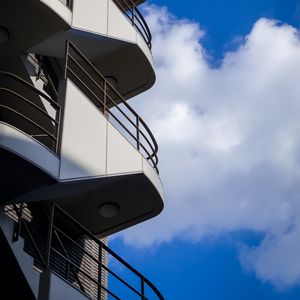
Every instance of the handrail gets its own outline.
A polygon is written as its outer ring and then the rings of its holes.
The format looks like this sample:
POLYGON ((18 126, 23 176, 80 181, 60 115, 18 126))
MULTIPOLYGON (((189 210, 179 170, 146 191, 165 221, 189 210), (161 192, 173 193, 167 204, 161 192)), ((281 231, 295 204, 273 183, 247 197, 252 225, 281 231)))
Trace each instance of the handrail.
POLYGON ((134 141, 134 145, 138 151, 140 151, 151 164, 158 174, 159 172, 157 167, 158 163, 158 145, 152 132, 144 121, 119 93, 90 61, 72 42, 68 41, 67 43, 65 69, 65 79, 70 78, 73 82, 72 77, 76 79, 84 88, 97 102, 97 106, 100 106, 101 112, 112 117, 127 133, 134 141), (119 113, 134 130, 130 130, 112 110, 112 108, 116 109, 119 113), (79 69, 82 74, 87 78, 88 83, 83 79, 81 77, 75 69, 79 69), (126 108, 127 112, 119 106, 120 102, 126 108), (76 57, 78 57, 84 63, 85 67, 80 63, 76 57), (96 78, 95 78, 88 72, 95 74, 96 78), (91 84, 95 88, 91 89, 91 84), (86 66, 89 70, 89 72, 86 70, 86 66), (98 92, 94 92, 96 88, 98 92))
POLYGON ((101 294, 105 292, 115 299, 124 299, 124 296, 119 295, 118 291, 113 291, 111 287, 102 283, 103 273, 106 272, 112 276, 132 293, 142 300, 148 300, 153 299, 164 300, 163 296, 150 280, 144 276, 132 266, 118 255, 71 216, 56 204, 51 204, 49 214, 41 207, 37 213, 46 215, 45 219, 47 223, 43 224, 48 226, 48 237, 45 244, 42 248, 37 238, 31 231, 36 231, 23 216, 23 204, 17 205, 13 203, 12 210, 16 212, 17 219, 15 219, 16 225, 13 235, 13 241, 17 241, 20 236, 25 237, 21 233, 23 227, 33 248, 32 256, 36 259, 39 266, 43 270, 48 270, 61 276, 72 284, 77 283, 82 292, 89 294, 91 291, 85 289, 85 284, 94 283, 98 289, 93 291, 97 293, 97 299, 102 299, 101 294), (96 257, 83 246, 78 243, 70 233, 63 229, 62 223, 70 225, 79 234, 89 239, 95 243, 98 255, 96 257), (72 249, 72 253, 81 253, 94 262, 97 266, 98 274, 94 273, 92 274, 86 269, 76 260, 70 256, 66 247, 68 244, 68 249, 72 249), (132 280, 130 284, 125 278, 118 274, 124 267, 140 280, 139 287, 134 286, 132 280), (102 258, 106 253, 123 267, 112 270, 111 266, 104 264, 102 258), (69 277, 69 265, 73 273, 74 279, 69 277), (151 294, 157 296, 154 298, 147 296, 150 288, 151 294), (61 269, 56 268, 58 262, 61 269), (54 244, 55 240, 59 244, 54 244), (94 276, 97 275, 97 280, 94 276))
MULTIPOLYGON (((67 252, 61 239, 60 238, 59 234, 55 228, 54 228, 53 232, 60 246, 63 251, 65 257, 69 260, 70 260, 69 256, 67 252)), ((79 286, 82 291, 85 292, 85 290, 81 282, 72 265, 71 266, 71 270, 75 279, 79 286)), ((45 209, 44 212, 48 221, 48 222, 53 222, 53 217, 51 221, 50 220, 50 218, 46 210, 45 209)), ((66 278, 68 281, 68 270, 67 273, 67 278, 66 278)))
MULTIPOLYGON (((6 105, 1 104, 0 108, 7 110, 21 118, 35 127, 38 131, 44 134, 29 134, 33 138, 42 137, 46 137, 51 139, 54 143, 53 147, 47 145, 46 141, 40 140, 38 141, 51 150, 58 154, 59 134, 60 129, 61 109, 60 105, 57 103, 47 95, 20 77, 14 74, 8 72, 0 71, 0 77, 2 76, 10 79, 21 84, 23 88, 27 89, 37 95, 44 99, 54 110, 55 116, 53 117, 44 109, 29 99, 24 96, 24 91, 19 92, 15 86, 13 91, 11 88, 4 87, 0 86, 0 92, 9 94, 14 97, 16 101, 20 101, 30 107, 36 112, 42 115, 46 118, 53 128, 53 132, 50 132, 49 130, 42 121, 33 120, 31 115, 27 111, 26 113, 22 112, 22 106, 19 106, 17 110, 6 103, 6 105)), ((18 125, 18 129, 22 130, 18 125)), ((14 126, 16 124, 10 124, 14 126)))
MULTIPOLYGON (((105 251, 115 259, 122 265, 138 277, 141 281, 141 291, 137 291, 136 289, 131 286, 129 288, 138 295, 142 297, 143 300, 146 300, 147 298, 145 294, 145 284, 152 290, 159 300, 164 300, 163 296, 151 281, 145 277, 138 271, 127 262, 123 259, 106 245, 89 231, 82 225, 66 212, 56 204, 53 204, 52 208, 53 212, 53 219, 54 221, 54 216, 57 211, 60 215, 60 216, 64 218, 80 230, 82 234, 86 236, 93 241, 98 245, 101 252, 105 251)), ((114 277, 124 284, 124 283, 121 281, 125 279, 119 280, 119 275, 114 276, 114 271, 110 272, 111 270, 107 267, 102 265, 102 260, 97 262, 107 271, 111 273, 114 277)), ((58 230, 59 228, 52 223, 52 228, 62 233, 62 230, 58 230)), ((50 242, 47 247, 50 254, 51 252, 51 238, 50 242)), ((85 248, 81 248, 81 251, 86 252, 85 248)), ((75 241, 78 247, 81 247, 75 241)), ((126 283, 127 288, 128 287, 129 283, 126 283)), ((68 237, 69 241, 72 238, 68 237)), ((108 288, 106 292, 109 292, 108 288)), ((101 287, 101 282, 99 283, 101 287)), ((48 255, 51 256, 51 254, 48 255)))
POLYGON ((126 16, 130 21, 135 28, 136 28, 143 38, 150 49, 152 48, 152 35, 147 23, 144 18, 142 14, 136 5, 132 0, 113 0, 119 8, 126 16))
POLYGON ((29 228, 26 223, 23 219, 23 204, 20 205, 20 208, 18 208, 16 204, 13 204, 12 206, 17 216, 18 220, 18 228, 17 233, 14 233, 13 239, 14 243, 16 241, 18 241, 21 230, 22 225, 23 225, 28 236, 32 244, 33 244, 34 250, 37 254, 40 261, 43 267, 45 267, 45 261, 38 246, 37 245, 33 237, 29 228))
POLYGON ((61 2, 66 6, 72 11, 73 7, 73 0, 60 0, 60 2, 61 2))

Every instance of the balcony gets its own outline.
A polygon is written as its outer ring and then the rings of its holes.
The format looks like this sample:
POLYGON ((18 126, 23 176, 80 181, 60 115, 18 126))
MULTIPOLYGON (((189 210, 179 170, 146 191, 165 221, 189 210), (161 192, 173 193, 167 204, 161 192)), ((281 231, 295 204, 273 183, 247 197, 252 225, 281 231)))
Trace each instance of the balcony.
POLYGON ((143 120, 115 89, 112 85, 71 42, 67 43, 64 79, 60 81, 57 97, 50 98, 48 95, 22 79, 9 73, 1 72, 0 81, 0 147, 6 151, 2 156, 3 166, 1 173, 2 180, 6 180, 7 190, 15 192, 8 195, 6 189, 1 190, 1 198, 3 203, 14 202, 54 201, 58 204, 93 233, 103 235, 110 234, 151 218, 159 214, 163 207, 163 190, 158 173, 158 146, 152 133, 143 120), (111 205, 117 210, 115 217, 107 217, 98 212, 102 207, 111 205), (20 180, 26 182, 26 190, 17 187, 11 190, 11 185, 19 174, 25 174, 20 180), (15 166, 16 157, 24 158, 15 166))
MULTIPOLYGON (((151 50, 152 44, 151 45, 152 37, 152 36, 149 28, 142 14, 138 8, 137 6, 141 3, 141 1, 123 0, 113 0, 114 2, 124 14, 128 19, 132 26, 136 28, 136 29, 143 38, 146 43, 151 50)), ((73 10, 73 1, 75 0, 58 0, 61 2, 67 7, 71 10, 73 10)))
MULTIPOLYGON (((65 44, 67 40, 71 41, 81 49, 85 49, 85 54, 97 69, 101 70, 103 75, 118 78, 118 91, 126 100, 151 88, 155 81, 154 63, 151 51, 152 36, 148 26, 142 14, 136 4, 131 1, 126 0, 101 0, 97 1, 87 0, 83 1, 79 0, 74 0, 68 3, 72 6, 72 10, 58 1, 43 0, 44 3, 57 13, 57 19, 64 19, 68 26, 67 29, 58 31, 54 34, 50 35, 46 39, 42 40, 26 50, 40 55, 55 57, 63 60, 65 53, 65 44), (54 7, 53 3, 60 3, 54 7)), ((51 19, 52 24, 56 24, 55 20, 51 19)))
POLYGON ((14 244, 21 239, 23 248, 14 253, 19 256, 18 259, 24 258, 24 254, 32 257, 31 264, 26 270, 27 280, 31 278, 31 288, 35 286, 35 292, 42 299, 54 300, 61 299, 91 299, 95 300, 114 299, 122 299, 163 300, 164 298, 155 285, 147 278, 95 236, 64 211, 56 205, 46 206, 41 203, 31 205, 10 205, 5 207, 5 216, 1 210, 0 217, 0 229, 4 230, 7 240, 14 244), (35 273, 34 278, 38 279, 39 284, 33 283, 31 273, 35 273))

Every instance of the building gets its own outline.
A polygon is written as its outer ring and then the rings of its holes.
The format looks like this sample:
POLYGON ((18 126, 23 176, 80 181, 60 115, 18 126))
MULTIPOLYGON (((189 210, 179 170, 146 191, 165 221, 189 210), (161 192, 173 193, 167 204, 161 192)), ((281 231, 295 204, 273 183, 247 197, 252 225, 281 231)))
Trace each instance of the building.
POLYGON ((138 5, 144 1, 116 0, 0 0, 0 164, 1 168, 0 195, 0 235, 1 293, 11 299, 65 300, 102 299, 164 299, 158 289, 145 277, 107 246, 107 237, 111 234, 120 231, 158 215, 163 209, 163 190, 158 171, 158 146, 152 133, 142 118, 129 104, 128 100, 150 88, 155 82, 154 66, 151 51, 151 33, 138 5))

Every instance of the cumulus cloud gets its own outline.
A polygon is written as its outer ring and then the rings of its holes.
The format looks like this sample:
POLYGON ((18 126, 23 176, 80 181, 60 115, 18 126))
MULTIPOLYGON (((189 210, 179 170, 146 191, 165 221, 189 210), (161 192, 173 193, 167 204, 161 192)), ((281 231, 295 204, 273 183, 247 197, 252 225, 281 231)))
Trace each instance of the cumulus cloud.
POLYGON ((263 280, 272 282, 280 288, 300 283, 300 264, 299 260, 300 246, 300 92, 299 78, 300 66, 300 43, 297 30, 288 25, 265 19, 258 20, 237 50, 226 54, 220 67, 214 68, 209 65, 209 58, 201 43, 205 33, 197 23, 177 19, 169 13, 167 9, 150 6, 147 10, 147 17, 153 32, 153 52, 157 65, 157 83, 151 90, 132 101, 151 126, 160 146, 160 169, 165 188, 165 210, 159 217, 124 232, 122 237, 126 243, 144 245, 165 242, 179 237, 196 242, 209 235, 217 235, 240 230, 251 230, 263 233, 265 239, 256 247, 242 247, 240 254, 242 264, 263 280))

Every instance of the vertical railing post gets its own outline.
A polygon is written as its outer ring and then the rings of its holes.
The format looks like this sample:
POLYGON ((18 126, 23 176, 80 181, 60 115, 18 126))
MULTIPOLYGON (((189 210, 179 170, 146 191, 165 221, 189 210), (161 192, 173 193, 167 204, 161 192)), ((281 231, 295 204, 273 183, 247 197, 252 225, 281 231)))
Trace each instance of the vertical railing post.
POLYGON ((67 79, 68 63, 69 53, 70 42, 69 39, 66 43, 65 58, 65 66, 64 75, 64 79, 67 79))
POLYGON ((131 1, 132 7, 131 7, 132 21, 132 25, 135 26, 135 6, 134 2, 131 1))
POLYGON ((144 277, 141 277, 141 292, 142 298, 140 299, 145 300, 146 299, 145 296, 145 286, 144 277))
POLYGON ((56 125, 56 132, 55 136, 56 140, 55 151, 56 154, 60 154, 58 153, 59 151, 60 139, 61 121, 61 110, 60 106, 57 110, 56 117, 57 124, 56 125))
POLYGON ((18 218, 18 221, 16 230, 14 232, 13 238, 13 242, 14 242, 18 241, 19 237, 20 237, 22 224, 23 208, 23 204, 24 203, 20 204, 20 208, 18 210, 17 206, 13 206, 15 207, 18 218), (18 212, 19 210, 19 214, 18 212))
POLYGON ((53 224, 55 208, 54 204, 52 204, 50 208, 49 218, 48 231, 46 250, 46 254, 45 265, 46 270, 49 271, 50 269, 50 260, 51 254, 52 238, 53 224))
POLYGON ((139 130, 140 122, 140 118, 137 114, 136 119, 136 132, 137 146, 137 150, 141 151, 140 150, 140 128, 139 130))
POLYGON ((101 241, 99 245, 98 264, 98 296, 97 300, 101 300, 102 296, 102 258, 103 260, 102 255, 102 244, 101 241))
POLYGON ((107 117, 106 113, 107 99, 107 82, 108 81, 104 80, 104 97, 103 102, 104 106, 103 111, 105 116, 107 117))

